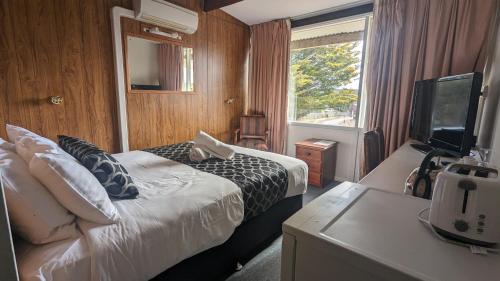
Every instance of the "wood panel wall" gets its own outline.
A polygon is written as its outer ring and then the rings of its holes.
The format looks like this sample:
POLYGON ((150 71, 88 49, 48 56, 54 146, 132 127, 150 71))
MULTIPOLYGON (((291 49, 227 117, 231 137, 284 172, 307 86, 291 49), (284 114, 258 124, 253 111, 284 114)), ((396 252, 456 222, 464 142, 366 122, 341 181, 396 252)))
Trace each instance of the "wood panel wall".
MULTIPOLYGON (((195 94, 178 93, 174 94, 132 93, 127 93, 127 103, 130 149, 136 149, 145 148, 191 140, 199 130, 203 130, 224 141, 229 142, 233 132, 237 128, 246 96, 247 82, 247 63, 249 43, 249 27, 220 11, 203 12, 199 1, 171 1, 174 3, 199 12, 199 24, 197 32, 192 35, 184 35, 183 40, 194 47, 195 78, 195 94), (234 99, 234 103, 226 104, 225 100, 234 99)), ((137 33, 137 25, 125 19, 125 30, 130 29, 137 33)))
MULTIPOLYGON (((65 134, 86 139, 109 151, 118 152, 119 146, 110 19, 110 10, 114 5, 132 9, 131 0, 2 0, 0 4, 0 137, 6 138, 4 127, 6 123, 17 124, 54 140, 58 134, 65 134), (64 103, 59 106, 48 104, 48 97, 57 95, 64 97, 64 103)), ((197 86, 202 90, 198 94, 189 96, 175 95, 136 95, 127 97, 129 112, 130 144, 132 149, 141 148, 184 141, 192 138, 197 130, 202 129, 224 140, 228 140, 232 131, 237 125, 246 94, 246 64, 248 51, 249 33, 248 27, 230 16, 218 10, 207 13, 202 12, 202 0, 176 0, 172 3, 200 12, 200 26, 194 36, 200 49, 196 66, 203 78, 197 86), (235 97, 235 103, 227 106, 223 101, 231 97, 235 97)))

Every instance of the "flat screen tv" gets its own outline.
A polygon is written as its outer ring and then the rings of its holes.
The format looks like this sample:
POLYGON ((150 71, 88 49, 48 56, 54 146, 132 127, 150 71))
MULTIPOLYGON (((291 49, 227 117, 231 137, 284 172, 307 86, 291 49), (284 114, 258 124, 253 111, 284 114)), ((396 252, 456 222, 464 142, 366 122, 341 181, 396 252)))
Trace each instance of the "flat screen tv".
POLYGON ((465 156, 470 154, 471 148, 475 146, 476 139, 474 135, 474 129, 481 90, 482 82, 482 73, 469 73, 467 74, 457 75, 428 80, 418 81, 415 83, 410 126, 410 137, 420 141, 430 146, 430 149, 437 148, 443 149, 457 156, 465 156))
POLYGON ((410 126, 410 138, 420 141, 424 143, 428 143, 430 136, 431 128, 432 108, 433 110, 432 104, 434 97, 435 79, 416 81, 414 87, 410 126))

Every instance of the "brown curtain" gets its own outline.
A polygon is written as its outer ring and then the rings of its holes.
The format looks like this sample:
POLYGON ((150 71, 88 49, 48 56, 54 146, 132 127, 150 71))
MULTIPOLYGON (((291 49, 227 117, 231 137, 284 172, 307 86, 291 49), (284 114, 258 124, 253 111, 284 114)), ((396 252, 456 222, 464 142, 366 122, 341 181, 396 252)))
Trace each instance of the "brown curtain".
POLYGON ((368 110, 368 129, 382 128, 385 135, 386 157, 404 143, 408 138, 409 121, 414 81, 477 71, 482 72, 484 67, 489 25, 496 0, 376 0, 371 38, 367 76, 368 110))
POLYGON ((182 89, 183 54, 182 50, 182 46, 165 43, 158 45, 159 74, 159 83, 162 90, 177 91, 181 91, 182 89))
POLYGON ((251 26, 251 40, 249 94, 247 108, 247 114, 264 114, 267 118, 267 123, 270 134, 270 150, 277 153, 282 153, 284 152, 287 129, 287 101, 291 32, 290 24, 289 20, 283 19, 251 26))

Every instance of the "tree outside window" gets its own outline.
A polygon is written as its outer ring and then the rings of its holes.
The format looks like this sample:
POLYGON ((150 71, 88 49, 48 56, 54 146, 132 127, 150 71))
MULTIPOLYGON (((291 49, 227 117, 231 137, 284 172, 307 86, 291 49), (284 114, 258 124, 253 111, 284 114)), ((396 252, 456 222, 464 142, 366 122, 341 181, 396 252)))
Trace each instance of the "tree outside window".
MULTIPOLYGON (((358 40, 315 46, 307 46, 303 48, 294 48, 292 43, 290 66, 290 117, 293 121, 340 126, 355 127, 358 111, 360 69, 362 60, 363 40, 358 40)), ((336 34, 328 34, 329 40, 335 40, 336 34)), ((318 42, 318 38, 307 39, 318 42)), ((337 35, 345 37, 345 33, 337 35)), ((358 35, 363 33, 357 31, 358 35)))

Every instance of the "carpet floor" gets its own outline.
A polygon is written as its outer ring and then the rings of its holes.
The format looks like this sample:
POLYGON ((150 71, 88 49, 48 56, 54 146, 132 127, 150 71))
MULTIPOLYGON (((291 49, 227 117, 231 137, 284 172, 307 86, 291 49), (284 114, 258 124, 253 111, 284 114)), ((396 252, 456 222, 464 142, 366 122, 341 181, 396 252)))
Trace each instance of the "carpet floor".
MULTIPOLYGON (((240 271, 236 272, 226 279, 226 281, 280 281, 281 259, 281 250, 282 238, 281 236, 269 246, 246 264, 244 266, 240 271)), ((309 186, 307 191, 303 198, 303 205, 305 205, 327 191, 341 183, 335 182, 324 188, 320 188, 309 186)))

